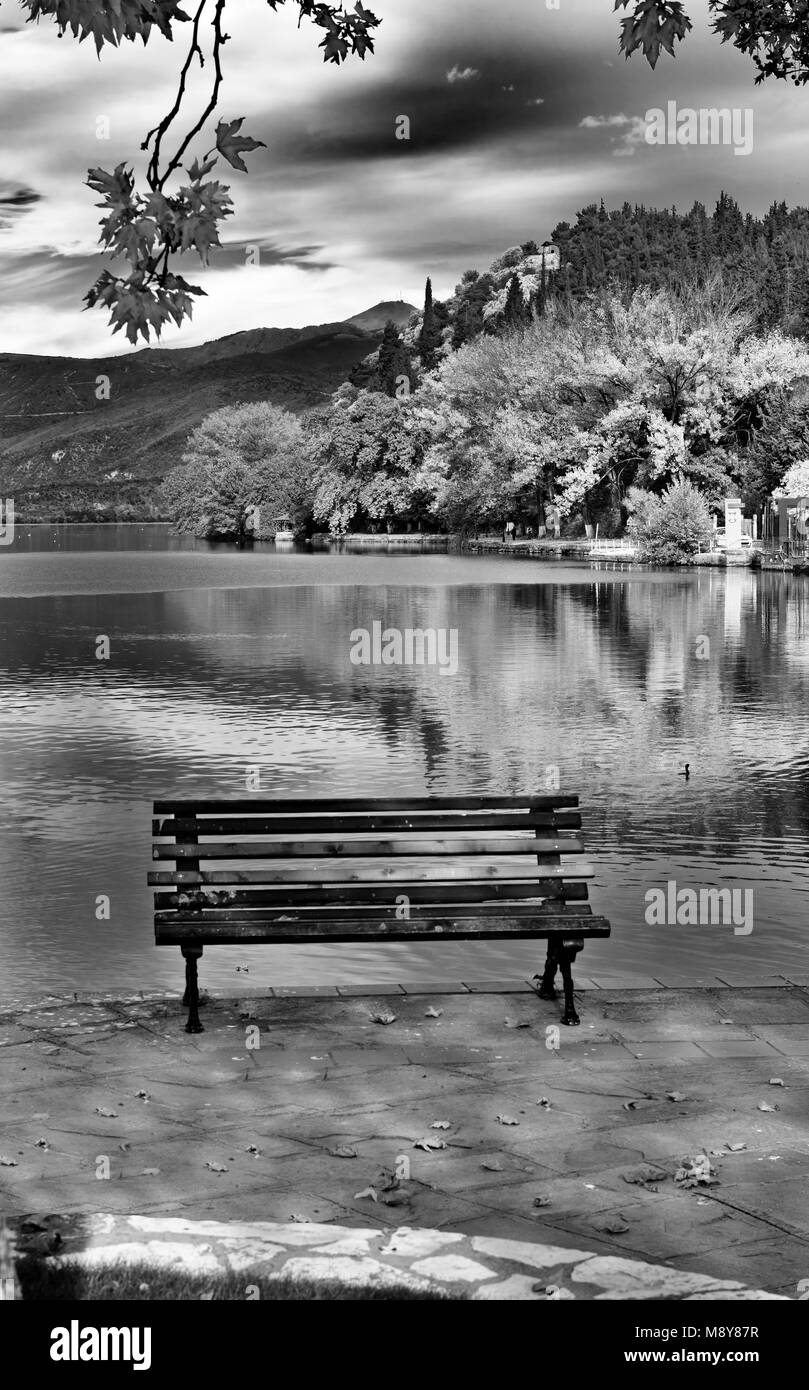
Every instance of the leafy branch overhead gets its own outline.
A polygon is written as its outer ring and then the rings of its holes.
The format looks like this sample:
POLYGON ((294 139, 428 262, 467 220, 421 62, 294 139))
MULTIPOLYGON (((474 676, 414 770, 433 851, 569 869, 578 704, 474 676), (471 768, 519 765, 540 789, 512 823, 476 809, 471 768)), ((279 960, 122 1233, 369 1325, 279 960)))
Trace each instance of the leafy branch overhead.
MULTIPOLYGON (((30 20, 54 19, 62 36, 69 31, 80 43, 91 38, 99 55, 105 46, 118 47, 125 40, 147 42, 155 29, 166 41, 185 36, 187 41, 173 104, 142 142, 141 149, 149 152, 144 191, 136 190, 134 174, 125 162, 111 173, 96 167, 88 172, 87 185, 101 197, 100 243, 105 253, 127 265, 104 269, 85 297, 86 307, 107 307, 114 333, 122 328, 133 345, 141 335, 147 341, 169 321, 179 325, 192 314, 194 299, 205 292, 171 270, 171 257, 194 250, 206 265, 212 248, 220 245, 219 226, 234 212, 228 185, 210 177, 220 158, 239 172, 248 172, 243 156, 265 143, 241 132, 244 117, 218 121, 214 147, 184 168, 185 180, 169 191, 169 182, 182 168, 186 153, 217 107, 223 78, 222 53, 230 37, 223 27, 227 0, 193 0, 188 13, 177 0, 20 0, 30 20), (188 75, 196 68, 211 71, 209 95, 201 111, 187 118, 188 75)), ((291 0, 298 8, 298 23, 307 20, 324 33, 319 45, 325 62, 341 63, 353 54, 361 58, 374 49, 373 32, 381 22, 357 0, 353 8, 314 0, 291 0)), ((270 9, 276 12, 288 0, 266 0, 270 9)))
MULTIPOLYGON (((730 42, 754 63, 757 84, 769 77, 792 80, 797 86, 809 82, 809 0, 709 0, 714 32, 725 42, 730 42)), ((682 3, 677 0, 614 0, 614 10, 632 10, 621 22, 620 47, 627 58, 639 49, 654 69, 662 50, 674 56, 676 46, 693 27, 682 3)))

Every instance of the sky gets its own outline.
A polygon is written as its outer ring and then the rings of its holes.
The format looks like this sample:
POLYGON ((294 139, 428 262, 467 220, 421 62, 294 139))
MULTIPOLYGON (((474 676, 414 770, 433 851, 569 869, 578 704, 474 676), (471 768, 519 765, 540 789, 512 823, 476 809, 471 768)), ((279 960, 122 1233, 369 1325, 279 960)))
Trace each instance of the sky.
MULTIPOLYGON (((247 156, 248 175, 224 168, 236 209, 207 270, 190 254, 175 267, 208 294, 197 302, 192 322, 163 332, 162 346, 190 346, 244 329, 337 321, 389 298, 421 303, 427 274, 438 298, 450 293, 467 267, 484 268, 510 245, 549 238, 555 225, 594 201, 688 208, 697 198, 711 209, 723 188, 747 210, 762 214, 774 199, 809 204, 809 89, 772 81, 755 87, 752 63, 711 33, 707 0, 685 0, 694 26, 675 61, 664 55, 653 73, 639 53, 627 62, 618 51, 619 17, 608 0, 501 0, 368 0, 381 20, 373 56, 325 66, 317 47, 322 32, 298 21, 292 1, 274 14, 263 0, 228 0, 223 92, 213 121, 245 117, 243 132, 267 143, 247 156), (723 107, 752 112, 752 151, 738 156, 731 145, 648 145, 645 113, 673 102, 682 108, 723 107), (410 140, 396 140, 397 116, 409 117, 410 140)), ((144 185, 141 140, 172 102, 190 25, 177 25, 174 44, 154 34, 145 48, 129 44, 96 57, 92 44, 59 37, 52 21, 29 24, 17 0, 0 1, 0 351, 93 357, 130 350, 121 334, 112 337, 103 309, 83 311, 82 297, 106 263, 98 250, 96 196, 84 184, 88 168, 129 162, 144 185)), ((202 87, 189 90, 189 113, 201 109, 202 87)), ((203 154, 214 142, 209 132, 192 149, 203 154)))

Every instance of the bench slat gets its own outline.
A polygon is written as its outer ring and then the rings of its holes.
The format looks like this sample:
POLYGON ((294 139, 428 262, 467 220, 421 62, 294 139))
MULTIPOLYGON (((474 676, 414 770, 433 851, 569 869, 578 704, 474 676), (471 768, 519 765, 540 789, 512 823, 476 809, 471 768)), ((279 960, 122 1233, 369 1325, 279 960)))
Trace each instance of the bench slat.
POLYGON ((202 941, 207 944, 292 943, 304 941, 326 941, 330 943, 362 942, 371 940, 406 941, 414 938, 491 939, 506 937, 517 939, 552 936, 560 932, 565 936, 590 937, 611 935, 609 923, 602 917, 568 915, 474 919, 453 917, 439 917, 409 921, 355 919, 341 922, 325 933, 322 923, 302 922, 273 923, 271 930, 264 924, 248 921, 228 922, 218 926, 196 922, 183 923, 173 915, 171 921, 155 925, 155 940, 158 945, 180 945, 193 941, 202 941))
POLYGON ((569 837, 546 839, 516 838, 510 839, 438 839, 412 840, 402 839, 380 840, 243 841, 157 844, 153 848, 153 859, 228 859, 367 858, 457 856, 546 855, 575 854, 583 851, 582 841, 569 837))
MULTIPOLYGON (((201 906, 291 907, 345 904, 389 904, 402 885, 376 887, 361 884, 343 885, 338 884, 312 888, 289 886, 279 888, 223 889, 175 886, 174 891, 155 892, 155 906, 161 909, 178 908, 191 898, 198 899, 201 906)), ((587 900, 587 882, 566 883, 559 881, 552 882, 550 889, 540 888, 537 882, 493 882, 483 884, 405 884, 411 903, 479 903, 491 901, 508 902, 530 899, 577 900, 587 900)))
POLYGON ((190 801, 186 799, 158 799, 153 802, 154 815, 174 815, 194 818, 200 814, 224 814, 253 813, 271 815, 346 813, 390 813, 398 815, 412 811, 438 812, 442 810, 455 811, 486 811, 526 809, 551 810, 558 808, 578 808, 579 796, 560 793, 552 795, 494 796, 474 796, 359 799, 355 798, 239 799, 235 800, 225 799, 190 801))
MULTIPOLYGON (((324 862, 305 867, 289 866, 283 868, 169 871, 149 872, 148 879, 149 885, 182 884, 216 884, 220 885, 265 884, 388 883, 405 884, 409 882, 451 882, 457 880, 484 882, 491 880, 529 880, 537 884, 537 866, 506 863, 488 865, 471 862, 456 864, 438 859, 435 863, 413 866, 404 862, 399 865, 372 864, 355 867, 346 862, 324 862)), ((591 865, 576 860, 575 865, 555 866, 542 866, 541 880, 580 880, 592 878, 595 873, 591 865)))
POLYGON ((328 834, 333 835, 369 832, 442 832, 460 830, 488 830, 581 829, 581 816, 579 812, 549 811, 523 814, 462 814, 398 816, 271 817, 263 816, 178 817, 153 820, 153 836, 169 836, 182 841, 189 834, 208 836, 328 834))
MULTIPOLYGON (((391 921, 399 920, 395 903, 384 905, 329 907, 324 906, 279 908, 269 911, 265 908, 251 910, 244 907, 208 907, 201 909, 186 907, 155 911, 155 923, 180 922, 190 924, 213 924, 258 921, 267 926, 299 921, 320 923, 326 931, 335 923, 354 920, 391 921)), ((434 904, 412 905, 407 921, 433 920, 444 915, 456 919, 503 918, 505 910, 503 902, 487 904, 434 904)), ((543 916, 590 916, 593 912, 587 904, 577 904, 567 907, 558 903, 529 901, 511 904, 507 908, 509 917, 519 918, 543 916)))

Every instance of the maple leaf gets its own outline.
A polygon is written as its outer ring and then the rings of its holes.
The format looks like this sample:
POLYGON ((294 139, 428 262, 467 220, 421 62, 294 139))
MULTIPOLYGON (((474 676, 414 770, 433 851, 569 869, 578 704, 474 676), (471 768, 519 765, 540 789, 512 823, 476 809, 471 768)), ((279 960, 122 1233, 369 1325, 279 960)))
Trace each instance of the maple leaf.
MULTIPOLYGON (((636 0, 633 14, 621 21, 621 32, 620 47, 627 59, 640 47, 652 69, 656 66, 661 48, 673 56, 675 43, 682 40, 693 25, 678 0, 636 0)), ((627 7, 633 0, 615 0, 614 10, 627 7)))
POLYGON ((220 121, 216 129, 216 147, 231 166, 243 172, 248 172, 247 167, 241 157, 242 152, 250 151, 261 146, 266 147, 265 142, 237 134, 243 124, 244 116, 232 122, 220 121))

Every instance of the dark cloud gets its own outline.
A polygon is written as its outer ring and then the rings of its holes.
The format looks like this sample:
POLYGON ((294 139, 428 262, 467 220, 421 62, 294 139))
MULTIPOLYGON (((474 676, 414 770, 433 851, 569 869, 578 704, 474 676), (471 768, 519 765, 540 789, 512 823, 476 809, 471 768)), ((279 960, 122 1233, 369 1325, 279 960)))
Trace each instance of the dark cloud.
POLYGON ((42 195, 29 187, 11 186, 0 180, 0 208, 9 211, 23 211, 29 206, 41 201, 42 195))

